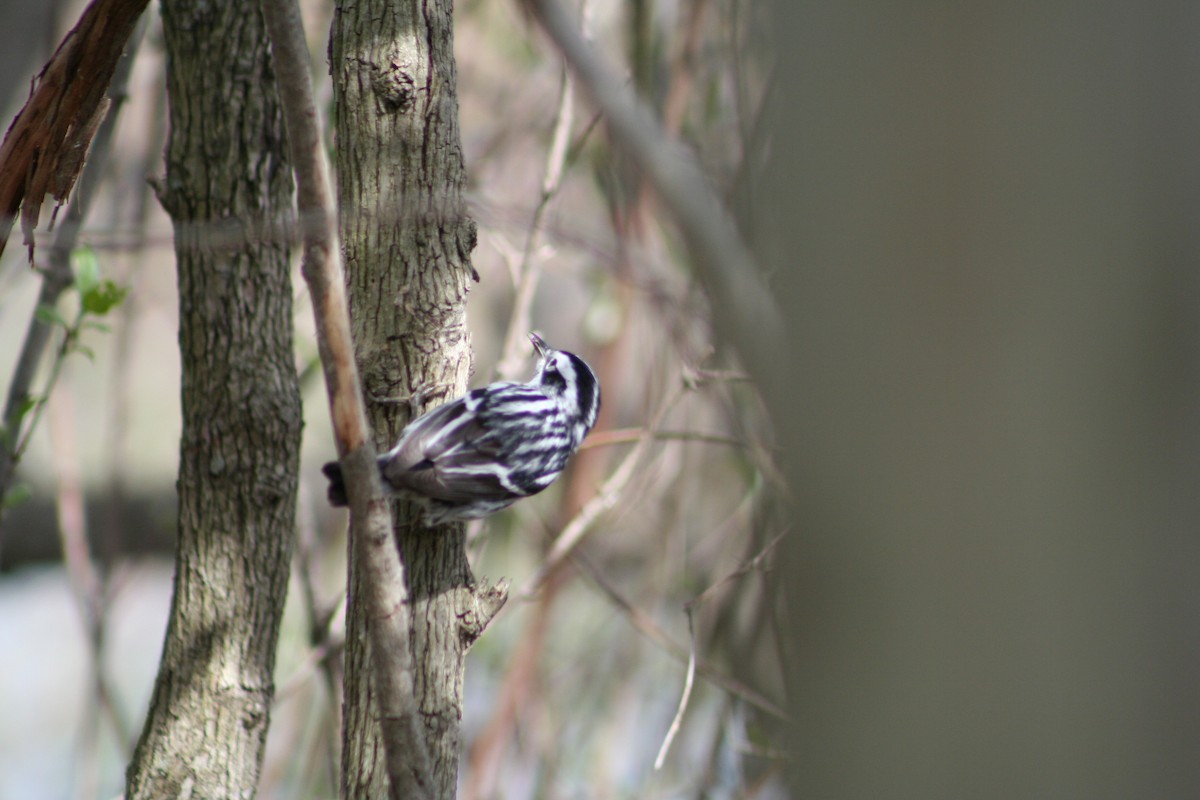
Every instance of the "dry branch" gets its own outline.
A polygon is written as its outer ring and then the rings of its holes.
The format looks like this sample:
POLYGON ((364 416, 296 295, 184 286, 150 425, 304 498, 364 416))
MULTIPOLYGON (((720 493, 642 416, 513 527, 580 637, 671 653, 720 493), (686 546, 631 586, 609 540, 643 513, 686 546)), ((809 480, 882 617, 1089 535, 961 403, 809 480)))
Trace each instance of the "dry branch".
POLYGON ((104 113, 106 91, 133 28, 147 5, 147 0, 95 0, 84 12, 78 24, 69 32, 38 76, 30 98, 14 120, 0 146, 0 255, 4 251, 13 222, 20 209, 31 261, 33 256, 32 231, 37 222, 44 197, 51 193, 60 204, 67 198, 83 165, 92 138, 104 113))
MULTIPOLYGON (((80 188, 72 198, 50 248, 48 262, 42 273, 42 285, 15 364, 0 422, 0 524, 5 510, 4 498, 12 482, 21 451, 21 443, 27 439, 34 426, 33 420, 22 425, 22 409, 30 399, 33 382, 47 350, 54 325, 40 316, 38 309, 55 307, 61 295, 73 284, 70 257, 89 209, 96 185, 106 166, 109 148, 117 117, 126 95, 126 87, 141 36, 139 31, 114 70, 106 96, 99 107, 105 111, 105 119, 97 128, 94 138, 94 147, 79 183, 80 188)), ((0 238, 0 253, 3 249, 5 232, 0 238)), ((0 171, 0 185, 8 173, 0 171)), ((54 388, 51 380, 43 394, 54 388)))
POLYGON ((310 290, 337 445, 345 474, 351 510, 352 531, 369 595, 371 647, 375 696, 387 757, 392 797, 420 799, 429 796, 431 770, 426 746, 420 728, 414 691, 404 566, 393 541, 390 506, 384 497, 367 424, 353 348, 341 266, 339 262, 334 209, 321 147, 318 120, 308 68, 308 54, 298 8, 292 0, 262 0, 273 47, 276 76, 285 114, 296 180, 303 241, 302 272, 310 290))
POLYGON ((633 159, 676 220, 716 312, 716 321, 723 334, 737 345, 758 379, 773 379, 769 364, 764 363, 783 340, 781 318, 775 303, 761 279, 755 260, 744 244, 735 225, 693 157, 667 135, 610 66, 580 37, 578 25, 556 0, 523 0, 570 66, 585 91, 604 114, 615 143, 633 159))

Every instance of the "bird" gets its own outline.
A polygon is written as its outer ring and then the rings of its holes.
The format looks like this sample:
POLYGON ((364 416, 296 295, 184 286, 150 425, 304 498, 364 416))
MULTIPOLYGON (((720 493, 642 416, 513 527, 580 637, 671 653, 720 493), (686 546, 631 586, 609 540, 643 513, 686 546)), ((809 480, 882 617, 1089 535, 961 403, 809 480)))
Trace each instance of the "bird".
MULTIPOLYGON (((576 354, 550 348, 538 334, 528 334, 539 357, 536 373, 528 383, 498 382, 476 389, 417 418, 404 428, 394 446, 377 459, 385 493, 410 498, 423 507, 425 525, 483 518, 547 488, 556 479, 596 422, 601 400, 599 381, 590 366, 576 354)), ((328 497, 333 507, 347 506, 348 500, 340 462, 326 463, 321 470, 329 480, 328 497)))

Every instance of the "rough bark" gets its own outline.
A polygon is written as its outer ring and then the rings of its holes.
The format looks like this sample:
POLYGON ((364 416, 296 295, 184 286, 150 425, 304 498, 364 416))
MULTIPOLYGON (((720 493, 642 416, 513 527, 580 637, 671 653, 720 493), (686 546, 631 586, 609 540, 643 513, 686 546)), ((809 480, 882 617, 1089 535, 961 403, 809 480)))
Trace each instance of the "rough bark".
POLYGON ((170 0, 163 4, 171 130, 162 202, 174 220, 179 280, 183 427, 179 481, 180 508, 174 597, 160 667, 147 719, 127 776, 129 798, 253 796, 258 779, 273 693, 273 670, 292 547, 301 416, 297 379, 292 358, 292 313, 286 237, 281 235, 291 214, 291 175, 284 153, 284 134, 261 16, 255 2, 212 4, 170 0))
MULTIPOLYGON (((469 259, 476 232, 462 201, 464 174, 457 119, 450 2, 429 3, 346 0, 337 6, 331 42, 331 66, 335 91, 340 228, 357 356, 377 448, 389 447, 411 415, 465 392, 472 360, 465 318, 465 300, 473 272, 469 259)), ((464 655, 503 601, 504 591, 476 586, 469 569, 461 524, 426 531, 416 522, 411 508, 402 505, 397 516, 397 533, 409 583, 412 649, 416 693, 433 769, 433 797, 453 798, 457 775, 464 655)), ((351 572, 349 590, 343 765, 343 797, 384 797, 387 784, 368 671, 367 622, 362 609, 360 577, 351 572)))
POLYGON ((415 696, 410 641, 407 582, 394 540, 390 502, 385 498, 369 431, 354 352, 344 282, 337 246, 336 211, 330 191, 319 123, 311 82, 308 49, 298 6, 291 0, 265 0, 261 1, 271 38, 277 82, 287 124, 289 144, 295 173, 303 246, 301 268, 312 300, 318 340, 337 446, 351 510, 356 572, 367 589, 364 604, 369 614, 372 678, 386 753, 392 795, 410 800, 428 800, 432 773, 415 696))

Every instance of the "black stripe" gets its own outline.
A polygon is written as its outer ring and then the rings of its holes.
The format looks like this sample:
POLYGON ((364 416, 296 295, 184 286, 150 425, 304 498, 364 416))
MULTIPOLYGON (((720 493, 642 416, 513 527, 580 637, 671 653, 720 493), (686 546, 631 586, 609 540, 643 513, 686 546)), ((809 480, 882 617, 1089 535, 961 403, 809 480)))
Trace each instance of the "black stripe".
POLYGON ((578 395, 578 404, 580 416, 589 427, 594 423, 599 410, 600 400, 600 393, 599 386, 594 374, 586 363, 579 357, 571 353, 565 353, 570 359, 576 374, 576 388, 578 395))

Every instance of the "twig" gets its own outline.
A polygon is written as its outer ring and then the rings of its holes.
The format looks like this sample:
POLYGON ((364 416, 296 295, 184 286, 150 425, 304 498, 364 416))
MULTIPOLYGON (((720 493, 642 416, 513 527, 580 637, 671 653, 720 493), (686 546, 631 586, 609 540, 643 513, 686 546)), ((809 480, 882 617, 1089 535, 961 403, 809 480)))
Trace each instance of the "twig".
MULTIPOLYGON (((335 657, 339 657, 345 642, 327 636, 324 640, 314 645, 301 663, 296 666, 292 673, 281 681, 273 699, 276 705, 283 703, 310 681, 318 666, 328 675, 327 665, 335 657)), ((338 729, 339 725, 330 725, 330 729, 338 729)), ((331 694, 331 699, 337 695, 331 694)), ((337 703, 330 703, 336 707, 337 703)))
POLYGON ((781 540, 788 534, 790 530, 785 530, 771 539, 755 556, 730 573, 726 575, 705 589, 689 601, 685 606, 689 610, 708 600, 710 596, 726 584, 750 572, 761 568, 763 563, 781 540))
POLYGON ((661 769, 673 741, 681 728, 682 720, 690 699, 696 670, 696 641, 692 609, 688 606, 685 610, 687 616, 689 637, 689 654, 684 688, 676 714, 668 730, 655 761, 654 768, 656 772, 661 769))
POLYGON ((351 531, 357 563, 350 568, 361 570, 367 593, 373 683, 393 798, 427 799, 432 782, 432 770, 415 699, 412 658, 409 646, 406 577, 393 537, 390 506, 383 494, 368 427, 353 349, 342 270, 339 262, 334 210, 319 132, 318 113, 313 99, 308 51, 297 3, 292 0, 263 0, 262 5, 272 44, 275 73, 285 117, 297 189, 303 244, 302 270, 312 300, 333 425, 351 506, 351 531))
MULTIPOLYGON (((91 153, 50 248, 47 268, 42 271, 43 279, 35 309, 31 316, 6 399, 3 420, 0 424, 0 543, 2 543, 3 499, 9 488, 25 445, 40 419, 40 404, 26 425, 22 419, 36 373, 46 351, 54 325, 40 316, 38 309, 55 308, 61 295, 73 282, 69 259, 106 166, 116 119, 125 98, 128 80, 144 29, 144 24, 134 28, 124 54, 116 64, 108 90, 107 112, 92 141, 91 153)), ((49 396, 58 377, 62 351, 42 394, 42 400, 49 396)))
POLYGON ((708 370, 696 367, 685 367, 684 373, 686 381, 693 385, 711 382, 729 383, 738 382, 748 382, 752 379, 743 372, 730 370, 708 370))
MULTIPOLYGON (((122 716, 104 669, 104 654, 107 637, 107 608, 111 589, 108 572, 97 570, 88 540, 84 501, 79 474, 79 460, 74 448, 76 436, 69 409, 58 407, 50 431, 59 484, 56 500, 64 561, 87 635, 91 664, 91 682, 98 708, 106 714, 111 725, 118 751, 127 758, 134 733, 122 716)), ((107 113, 93 140, 92 153, 49 250, 49 274, 59 277, 45 280, 44 285, 66 279, 59 292, 71 284, 70 258, 106 166, 117 117, 127 95, 127 84, 146 26, 143 20, 135 28, 123 55, 117 64, 108 91, 107 113)), ((56 360, 43 402, 48 401, 66 358, 69 340, 65 339, 56 360)), ((70 400, 70 394, 58 394, 55 399, 61 404, 70 400)), ((31 422, 25 438, 26 443, 36 424, 36 419, 31 422)), ((84 722, 85 739, 92 735, 85 732, 95 721, 84 722)))
POLYGON ((697 71, 695 66, 704 17, 710 4, 709 0, 694 0, 688 7, 688 18, 685 24, 685 31, 677 50, 672 59, 671 75, 672 79, 667 89, 663 105, 663 128, 672 135, 677 135, 681 129, 687 102, 697 71))
MULTIPOLYGON (((120 753, 127 757, 132 733, 116 706, 115 697, 104 670, 104 653, 107 636, 106 618, 108 590, 106 577, 96 569, 88 541, 85 502, 79 470, 79 458, 75 448, 76 436, 69 393, 61 391, 55 394, 51 402, 50 435, 58 484, 55 500, 61 546, 69 582, 85 630, 90 662, 90 684, 96 699, 96 708, 106 714, 120 753)), ((94 765, 99 760, 98 718, 89 713, 82 726, 81 743, 91 751, 87 759, 94 765)), ((95 769, 84 769, 81 774, 86 777, 95 769)))
POLYGON ((642 433, 635 446, 626 456, 605 482, 601 488, 568 523, 557 537, 538 571, 525 585, 522 594, 528 597, 536 592, 549 575, 567 558, 589 532, 597 519, 616 504, 653 438, 654 430, 685 391, 681 388, 670 396, 659 408, 650 424, 642 433))
POLYGON ((615 445, 637 443, 647 436, 660 441, 688 441, 744 448, 751 447, 750 443, 733 437, 689 431, 651 431, 639 428, 623 428, 591 433, 579 449, 582 450, 615 445))
MULTIPOLYGON (((670 655, 682 661, 687 658, 687 650, 675 641, 648 615, 635 606, 618 591, 589 560, 580 554, 574 554, 571 558, 572 564, 622 612, 633 627, 659 646, 670 655)), ((697 674, 736 697, 777 718, 787 720, 787 715, 779 706, 761 694, 719 671, 697 655, 696 662, 697 674)))
MULTIPOLYGON (((339 651, 339 644, 331 641, 331 623, 340 604, 321 604, 318 599, 314 550, 317 544, 317 535, 308 482, 301 479, 299 489, 295 559, 302 597, 308 615, 310 647, 314 648, 310 656, 321 667, 329 697, 330 713, 334 723, 331 727, 336 730, 341 729, 339 694, 340 683, 336 660, 328 657, 330 653, 339 651)), ((281 689, 277 694, 277 700, 285 690, 281 689)), ((331 763, 336 765, 338 759, 334 758, 331 763)), ((336 786, 336 767, 333 773, 336 786)))
POLYGON ((716 321, 722 332, 738 345, 740 352, 760 380, 783 379, 770 359, 784 340, 781 316, 734 224, 694 159, 670 139, 611 67, 577 34, 577 26, 556 0, 522 0, 571 67, 583 88, 605 114, 611 135, 639 167, 677 221, 709 297, 721 306, 716 321))
MULTIPOLYGON (((551 200, 558 193, 568 152, 568 145, 574 114, 574 81, 569 71, 564 66, 562 81, 551 144, 545 162, 540 199, 532 218, 519 264, 515 268, 517 288, 506 336, 502 355, 497 364, 496 370, 499 377, 505 380, 515 379, 525 360, 527 345, 526 333, 530 330, 530 313, 541 271, 540 266, 533 256, 539 247, 545 215, 551 200)), ((589 3, 585 0, 582 12, 586 21, 589 3)))

